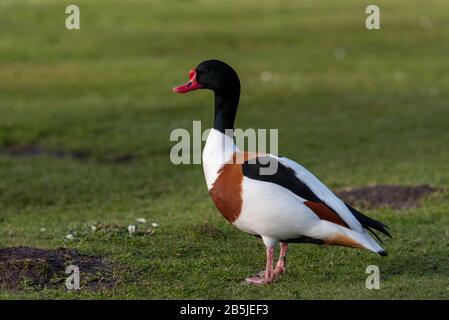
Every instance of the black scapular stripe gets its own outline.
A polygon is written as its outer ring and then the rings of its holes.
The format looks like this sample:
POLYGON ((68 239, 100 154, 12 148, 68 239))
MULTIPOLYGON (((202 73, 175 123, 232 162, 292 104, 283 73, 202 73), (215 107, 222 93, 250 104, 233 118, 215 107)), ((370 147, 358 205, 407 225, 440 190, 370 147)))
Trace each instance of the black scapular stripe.
POLYGON ((266 156, 248 160, 243 163, 242 166, 243 175, 251 179, 274 183, 279 185, 289 190, 298 196, 306 200, 321 203, 322 202, 305 183, 298 178, 295 173, 294 170, 282 164, 274 158, 266 156), (277 161, 277 171, 271 175, 261 175, 261 168, 268 168, 270 165, 270 161, 277 161))

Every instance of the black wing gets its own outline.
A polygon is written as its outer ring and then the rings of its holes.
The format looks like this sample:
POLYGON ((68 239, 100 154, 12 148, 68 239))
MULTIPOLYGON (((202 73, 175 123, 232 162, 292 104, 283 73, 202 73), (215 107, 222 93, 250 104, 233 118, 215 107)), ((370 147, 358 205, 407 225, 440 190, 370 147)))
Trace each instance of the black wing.
POLYGON ((262 156, 245 161, 242 166, 243 175, 251 179, 274 183, 279 185, 289 190, 298 196, 306 200, 320 203, 322 202, 306 184, 298 178, 293 169, 290 168, 284 165, 275 158, 267 156, 262 156), (268 168, 273 161, 277 162, 277 169, 275 173, 271 175, 261 175, 261 169, 268 168))

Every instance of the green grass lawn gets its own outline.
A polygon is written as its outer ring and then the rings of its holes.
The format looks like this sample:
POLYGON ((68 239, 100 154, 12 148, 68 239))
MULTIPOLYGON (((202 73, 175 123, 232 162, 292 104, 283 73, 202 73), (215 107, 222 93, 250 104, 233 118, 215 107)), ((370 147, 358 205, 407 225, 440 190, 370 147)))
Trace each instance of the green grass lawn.
POLYGON ((429 185, 445 189, 449 184, 449 69, 446 58, 449 51, 449 3, 438 1, 375 1, 381 7, 381 30, 369 31, 364 28, 366 1, 249 1, 245 0, 207 1, 122 1, 76 0, 81 10, 81 30, 65 30, 65 1, 52 0, 1 0, 0 5, 0 247, 25 246, 44 248, 73 247, 84 253, 102 256, 119 265, 117 286, 111 289, 68 291, 63 288, 39 290, 30 286, 18 291, 0 290, 0 299, 32 298, 243 299, 447 299, 449 295, 449 192, 444 190, 426 199, 419 208, 398 211, 387 208, 364 212, 388 224, 394 239, 384 242, 389 255, 386 259, 366 251, 308 245, 292 245, 287 263, 288 273, 272 286, 257 287, 240 284, 243 279, 263 268, 265 256, 262 242, 233 228, 218 213, 208 195, 201 165, 173 165, 170 161, 170 132, 177 127, 191 129, 193 120, 201 120, 206 129, 213 121, 212 93, 204 91, 175 96, 169 89, 185 81, 189 70, 203 60, 216 57, 229 63, 239 72, 242 83, 242 97, 236 125, 241 128, 279 128, 279 153, 306 166, 332 188, 374 184, 429 185), (152 236, 132 236, 125 233, 107 234, 89 232, 92 223, 129 225, 139 217, 160 225, 152 236), (380 267, 381 290, 365 289, 365 268, 372 263, 380 267), (19 146, 34 145, 49 152, 35 156, 13 156, 3 151, 19 146), (59 151, 89 154, 89 161, 80 161, 72 157, 55 157, 50 154, 59 151), (107 160, 133 154, 133 161, 119 163, 107 160), (276 74, 272 81, 260 81, 264 70, 276 74), (76 230, 75 240, 68 240, 65 235, 76 230), (335 51, 344 52, 344 59, 335 59, 335 51), (210 226, 215 232, 204 232, 204 225, 210 226))

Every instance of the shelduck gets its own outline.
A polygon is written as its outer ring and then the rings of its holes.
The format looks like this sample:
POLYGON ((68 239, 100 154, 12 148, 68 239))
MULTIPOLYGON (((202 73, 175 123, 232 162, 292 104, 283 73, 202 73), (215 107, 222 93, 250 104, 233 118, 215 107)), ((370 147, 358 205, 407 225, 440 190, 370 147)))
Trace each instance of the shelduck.
POLYGON ((240 81, 236 72, 227 64, 218 60, 208 60, 201 63, 194 69, 190 71, 189 80, 186 84, 173 88, 173 92, 184 93, 199 89, 209 89, 215 93, 215 119, 204 148, 202 158, 206 183, 211 197, 217 208, 228 221, 242 231, 262 238, 265 245, 267 258, 265 270, 253 277, 246 278, 247 282, 254 284, 269 284, 286 271, 285 260, 289 243, 310 243, 324 245, 335 245, 369 250, 386 257, 386 252, 373 238, 368 231, 380 240, 373 230, 376 230, 390 237, 387 225, 366 216, 342 201, 316 177, 301 165, 287 158, 269 154, 260 154, 245 152, 238 149, 230 132, 233 128, 240 95, 240 81), (263 174, 261 169, 266 167, 267 161, 276 161, 277 169, 273 174, 263 174), (275 246, 280 243, 280 255, 277 264, 273 266, 275 246))

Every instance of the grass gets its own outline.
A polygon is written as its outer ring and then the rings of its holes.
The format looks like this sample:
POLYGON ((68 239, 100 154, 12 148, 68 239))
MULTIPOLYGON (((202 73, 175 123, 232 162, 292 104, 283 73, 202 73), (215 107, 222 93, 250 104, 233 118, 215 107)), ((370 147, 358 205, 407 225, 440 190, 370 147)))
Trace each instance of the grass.
POLYGON ((0 290, 0 299, 30 298, 209 299, 445 299, 449 296, 448 191, 431 196, 418 208, 398 212, 387 208, 365 212, 389 225, 395 238, 384 243, 390 255, 386 259, 358 250, 307 245, 293 245, 288 258, 288 274, 272 286, 256 287, 241 285, 241 279, 260 270, 265 262, 262 242, 235 229, 220 216, 209 198, 200 165, 174 166, 169 160, 171 129, 192 127, 192 120, 201 120, 205 129, 212 124, 212 97, 210 92, 198 92, 183 96, 172 94, 169 88, 186 80, 188 71, 202 60, 215 57, 228 62, 238 70, 244 87, 236 127, 247 128, 279 128, 279 152, 305 165, 332 188, 373 184, 431 185, 446 188, 449 184, 448 88, 449 4, 442 1, 376 1, 381 9, 381 31, 367 31, 364 27, 366 1, 346 1, 246 1, 98 1, 77 0, 81 13, 81 30, 65 30, 65 3, 54 0, 5 0, 0 3, 0 151, 16 146, 37 145, 51 152, 60 150, 90 154, 89 162, 43 155, 23 158, 0 153, 0 246, 68 247, 109 258, 130 270, 117 275, 121 281, 115 289, 98 291, 37 290, 30 286, 20 291, 0 290), (151 237, 133 237, 125 234, 105 238, 93 234, 69 240, 64 237, 71 231, 88 230, 91 223, 134 224, 138 217, 161 225, 151 237), (380 266, 381 290, 365 289, 365 268, 371 264, 380 266), (135 160, 120 164, 94 160, 132 154, 135 160), (276 81, 262 82, 260 76, 265 70, 277 74, 276 81), (207 222, 219 231, 210 235, 200 230, 207 222), (341 47, 346 54, 343 60, 335 59, 334 52, 341 47))

